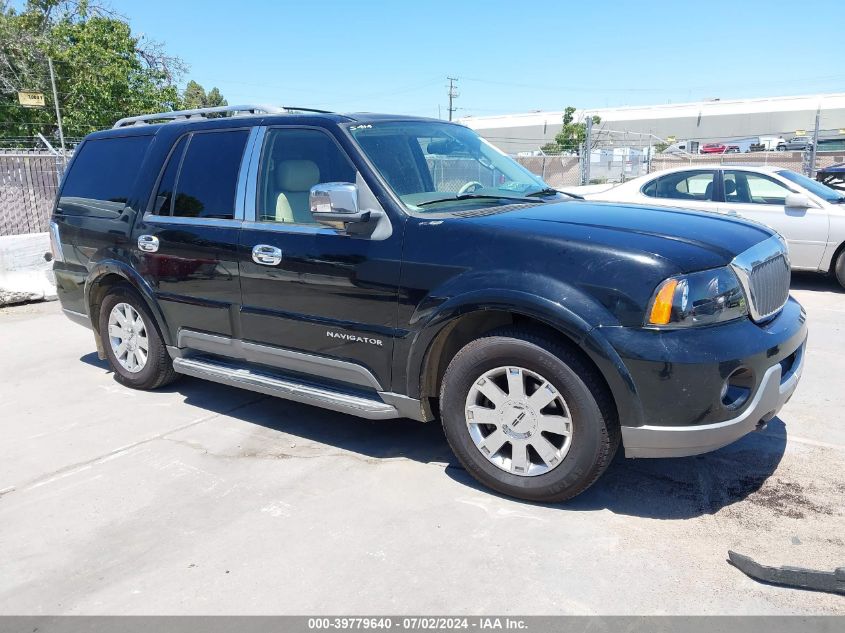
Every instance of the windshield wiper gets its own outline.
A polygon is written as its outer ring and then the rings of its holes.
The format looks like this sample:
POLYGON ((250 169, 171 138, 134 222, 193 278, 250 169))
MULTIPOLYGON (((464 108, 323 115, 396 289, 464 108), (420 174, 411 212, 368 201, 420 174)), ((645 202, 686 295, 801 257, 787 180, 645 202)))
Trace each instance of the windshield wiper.
POLYGON ((583 197, 579 195, 570 193, 552 188, 548 187, 536 191, 525 195, 528 197, 539 197, 552 195, 561 194, 577 199, 583 199, 583 197))
POLYGON ((478 199, 507 200, 519 202, 537 202, 527 197, 518 197, 497 195, 485 194, 463 194, 448 198, 436 199, 415 204, 416 207, 422 207, 434 204, 441 203, 465 200, 478 199))

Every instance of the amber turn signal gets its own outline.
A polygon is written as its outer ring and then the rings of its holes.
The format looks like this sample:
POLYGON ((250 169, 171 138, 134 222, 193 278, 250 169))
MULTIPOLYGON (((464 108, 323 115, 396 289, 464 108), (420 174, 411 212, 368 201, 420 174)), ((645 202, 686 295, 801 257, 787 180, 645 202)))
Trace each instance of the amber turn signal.
POLYGON ((649 324, 660 325, 667 325, 670 321, 674 296, 678 283, 677 279, 670 279, 664 282, 654 299, 649 319, 649 324))

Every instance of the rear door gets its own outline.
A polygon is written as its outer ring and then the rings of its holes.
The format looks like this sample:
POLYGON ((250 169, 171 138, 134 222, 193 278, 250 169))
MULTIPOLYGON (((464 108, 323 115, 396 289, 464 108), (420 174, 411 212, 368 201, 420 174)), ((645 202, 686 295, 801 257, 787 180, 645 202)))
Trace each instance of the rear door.
POLYGON ((774 229, 784 237, 788 244, 792 267, 817 271, 827 244, 829 225, 829 217, 826 210, 817 208, 789 209, 785 208, 785 197, 793 191, 785 184, 767 174, 741 169, 724 169, 723 174, 724 202, 718 203, 721 211, 757 221, 774 229))
POLYGON ((187 329, 232 336, 237 308, 241 300, 237 255, 238 234, 243 212, 242 203, 236 204, 240 167, 251 132, 247 128, 187 132, 176 141, 162 169, 146 212, 135 228, 132 244, 138 260, 137 268, 154 289, 175 341, 179 341, 179 334, 187 329))
POLYGON ((663 175, 650 181, 642 187, 641 192, 647 199, 648 203, 652 204, 698 210, 717 211, 716 197, 717 187, 716 170, 710 169, 692 169, 663 175))

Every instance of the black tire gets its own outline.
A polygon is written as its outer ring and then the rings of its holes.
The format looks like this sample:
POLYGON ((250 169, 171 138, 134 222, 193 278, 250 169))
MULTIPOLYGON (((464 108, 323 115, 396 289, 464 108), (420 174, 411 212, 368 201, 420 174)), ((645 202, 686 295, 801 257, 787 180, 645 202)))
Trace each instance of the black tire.
POLYGON ((835 278, 842 288, 845 289, 845 248, 839 254, 833 265, 832 271, 835 278))
POLYGON ((596 481, 611 462, 619 445, 620 435, 615 406, 606 386, 595 370, 577 354, 544 334, 518 328, 504 328, 469 343, 457 353, 450 363, 443 379, 440 397, 441 418, 445 434, 453 451, 466 470, 481 483, 503 494, 534 502, 561 502, 580 494, 596 481), (572 421, 572 439, 568 452, 558 465, 547 472, 534 476, 524 476, 505 471, 488 460, 475 444, 467 428, 465 407, 470 388, 480 376, 496 367, 514 365, 540 374, 556 388, 569 407, 572 421))
POLYGON ((107 295, 100 306, 99 321, 99 335, 108 360, 117 381, 128 387, 144 390, 154 389, 171 383, 180 376, 173 369, 172 362, 157 326, 156 322, 144 300, 129 286, 116 286, 107 295), (117 359, 110 343, 109 330, 109 318, 113 308, 120 303, 129 304, 142 317, 148 340, 148 350, 146 362, 141 370, 134 373, 127 370, 117 359))

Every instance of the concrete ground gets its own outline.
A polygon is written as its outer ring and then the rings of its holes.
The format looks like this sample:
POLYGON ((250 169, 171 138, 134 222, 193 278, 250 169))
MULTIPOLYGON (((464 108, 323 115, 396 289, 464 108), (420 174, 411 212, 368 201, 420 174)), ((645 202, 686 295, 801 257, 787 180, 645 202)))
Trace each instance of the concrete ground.
POLYGON ((808 310, 811 332, 805 373, 796 395, 766 430, 710 455, 674 460, 617 460, 595 486, 572 502, 555 506, 532 505, 497 496, 475 484, 453 460, 439 427, 406 421, 371 422, 188 378, 160 392, 135 392, 119 385, 95 354, 91 333, 63 318, 56 302, 0 310, 0 614, 422 614, 845 614, 845 597, 760 585, 724 562, 730 548, 765 562, 831 569, 845 564, 845 425, 841 419, 845 401, 845 295, 825 278, 797 277, 793 291, 808 310))

